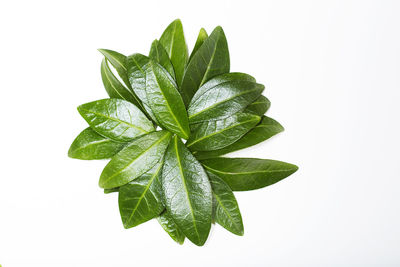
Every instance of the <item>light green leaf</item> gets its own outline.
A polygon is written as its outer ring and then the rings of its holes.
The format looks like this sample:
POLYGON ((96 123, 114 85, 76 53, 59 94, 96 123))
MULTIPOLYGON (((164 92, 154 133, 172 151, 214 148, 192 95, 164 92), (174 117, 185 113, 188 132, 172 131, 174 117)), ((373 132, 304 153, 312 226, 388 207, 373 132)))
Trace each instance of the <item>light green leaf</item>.
POLYGON ((82 131, 76 138, 73 142, 68 152, 68 156, 72 158, 80 159, 85 160, 91 160, 106 159, 110 158, 120 151, 126 144, 112 141, 111 139, 102 136, 97 133, 89 127, 82 131))
POLYGON ((102 53, 105 57, 113 66, 117 71, 117 72, 128 88, 130 88, 130 85, 129 80, 127 74, 126 60, 126 56, 115 51, 110 50, 106 49, 98 49, 98 51, 102 53))
POLYGON ((110 98, 117 98, 125 100, 131 102, 143 111, 143 108, 140 101, 136 95, 129 89, 128 89, 123 85, 120 82, 114 75, 110 69, 109 67, 106 59, 103 59, 101 65, 101 74, 103 83, 106 90, 110 98))
POLYGON ((119 99, 104 99, 84 104, 78 107, 78 111, 91 127, 94 130, 101 135, 120 142, 127 142, 138 136, 154 131, 154 127, 144 114, 140 111, 138 107, 127 101, 119 99))
POLYGON ((161 160, 167 147, 171 137, 171 133, 167 131, 159 131, 157 132, 153 132, 135 139, 130 143, 126 147, 113 157, 111 161, 105 167, 100 177, 99 186, 102 188, 108 189, 121 186, 139 177, 150 169, 160 160, 161 160))
POLYGON ((260 122, 260 117, 256 115, 244 113, 236 113, 229 117, 221 120, 210 121, 206 121, 196 124, 191 124, 191 135, 186 145, 191 151, 202 151, 217 150, 227 146, 235 142, 260 122))
POLYGON ((183 233, 178 227, 166 209, 157 219, 159 223, 162 227, 169 235, 173 240, 182 245, 184 243, 185 237, 183 233))
POLYGON ((189 151, 178 137, 174 136, 172 139, 165 155, 165 161, 162 173, 162 185, 165 205, 174 221, 186 236, 195 244, 200 246, 204 244, 208 236, 211 227, 212 199, 211 187, 207 175, 201 165, 189 151))
POLYGON ((119 192, 119 208, 124 227, 127 229, 138 225, 147 221, 159 215, 164 210, 164 206, 162 204, 162 194, 160 181, 158 177, 160 176, 163 163, 161 159, 154 167, 134 180, 127 184, 120 187, 119 192))
POLYGON ((163 45, 169 56, 173 65, 177 83, 179 87, 181 84, 185 68, 188 58, 188 50, 184 35, 183 29, 181 21, 177 19, 170 24, 163 33, 160 39, 160 43, 163 45))
POLYGON ((241 214, 239 208, 238 204, 234 195, 230 188, 223 180, 213 173, 207 172, 212 188, 215 206, 215 221, 229 231, 237 235, 243 236, 244 231, 241 214))
POLYGON ((233 191, 245 191, 257 189, 271 185, 287 177, 297 171, 298 167, 292 164, 274 160, 250 158, 213 158, 200 161, 207 171, 214 173, 225 181, 233 191))
POLYGON ((221 74, 228 73, 230 68, 230 63, 228 47, 225 35, 221 27, 217 26, 211 34, 203 43, 191 59, 186 69, 180 89, 181 94, 186 106, 188 105, 191 99, 198 89, 199 87, 212 78, 221 74))
POLYGON ((211 120, 216 120, 225 118, 243 109, 260 96, 260 95, 264 89, 263 85, 247 80, 237 80, 235 79, 228 81, 221 80, 220 77, 216 77, 217 81, 211 80, 208 82, 213 85, 211 86, 205 83, 204 88, 200 88, 199 90, 193 98, 188 108, 189 121, 191 124, 211 120))
POLYGON ((146 74, 146 92, 149 105, 155 115, 157 120, 161 126, 183 138, 188 140, 190 132, 187 114, 186 110, 181 97, 172 78, 167 71, 154 61, 150 61, 146 74))
POLYGON ((246 108, 243 112, 249 113, 261 116, 265 114, 268 110, 270 107, 271 103, 265 96, 261 95, 256 100, 246 107, 246 108))
POLYGON ((197 159, 204 159, 216 157, 222 155, 249 147, 258 144, 283 131, 285 129, 278 122, 271 118, 263 116, 261 122, 256 127, 251 130, 240 139, 234 143, 224 148, 212 151, 201 151, 197 152, 197 151, 193 153, 197 159))
POLYGON ((149 57, 154 61, 158 63, 167 70, 173 79, 175 79, 174 67, 173 66, 165 49, 160 43, 158 40, 154 40, 151 46, 151 51, 150 49, 149 57))
POLYGON ((208 37, 208 35, 205 29, 203 28, 201 28, 199 33, 194 47, 191 53, 189 58, 189 62, 197 51, 208 37))

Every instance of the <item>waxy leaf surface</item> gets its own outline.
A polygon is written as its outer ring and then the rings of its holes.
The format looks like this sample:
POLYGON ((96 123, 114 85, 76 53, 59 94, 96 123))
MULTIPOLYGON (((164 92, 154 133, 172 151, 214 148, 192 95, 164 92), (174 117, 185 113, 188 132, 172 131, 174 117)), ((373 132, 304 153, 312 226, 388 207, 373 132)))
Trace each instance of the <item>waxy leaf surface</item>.
POLYGON ((254 114, 260 116, 264 115, 268 110, 269 109, 271 104, 270 102, 265 96, 261 95, 256 100, 246 107, 246 108, 243 112, 254 114))
POLYGON ((238 204, 234 195, 230 187, 220 178, 216 175, 210 172, 207 172, 212 188, 215 206, 215 213, 214 215, 215 221, 229 231, 237 235, 243 235, 244 231, 241 214, 239 208, 238 204))
POLYGON ((190 132, 187 114, 184 104, 180 95, 172 78, 164 68, 154 61, 150 61, 146 74, 146 90, 148 102, 152 110, 161 126, 176 134, 182 138, 188 139, 190 132))
POLYGON ((199 87, 215 76, 229 72, 230 67, 230 63, 228 47, 225 35, 221 27, 216 27, 210 35, 199 48, 190 61, 186 69, 180 90, 181 94, 186 106, 187 106, 199 87))
POLYGON ((125 100, 131 102, 142 110, 143 109, 139 99, 138 98, 130 89, 128 89, 123 85, 120 82, 114 75, 110 69, 109 67, 106 59, 103 59, 101 65, 101 74, 103 83, 106 90, 110 98, 117 98, 125 100))
POLYGON ((171 76, 175 79, 174 67, 173 66, 171 62, 168 54, 165 49, 160 43, 158 40, 154 40, 151 46, 151 51, 150 49, 149 57, 154 61, 158 63, 168 71, 171 76))
POLYGON ((177 85, 180 86, 181 84, 185 68, 188 58, 188 50, 184 35, 183 29, 181 21, 177 19, 170 24, 163 33, 160 38, 160 42, 164 47, 168 54, 171 60, 174 69, 177 85))
POLYGON ((201 28, 198 35, 195 45, 191 53, 189 58, 189 62, 197 51, 208 37, 208 35, 205 29, 203 28, 201 28))
POLYGON ((130 87, 129 78, 128 80, 127 71, 126 60, 126 56, 118 52, 106 49, 99 49, 99 53, 100 51, 105 57, 113 66, 117 71, 117 72, 126 85, 126 86, 130 87))
POLYGON ((104 99, 84 104, 78 107, 78 111, 91 127, 93 129, 99 134, 114 140, 122 142, 127 142, 138 136, 154 131, 153 125, 142 112, 138 107, 127 101, 119 99, 104 99))
POLYGON ((207 86, 208 90, 200 89, 193 98, 188 108, 189 122, 192 123, 197 123, 202 121, 222 119, 227 117, 241 110, 242 110, 257 98, 258 98, 264 89, 264 86, 251 81, 243 80, 234 80, 226 82, 220 82, 213 86, 207 86))
POLYGON ((162 202, 162 194, 160 181, 159 177, 161 173, 162 165, 162 159, 154 167, 134 180, 127 184, 120 187, 119 192, 119 208, 123 224, 126 229, 136 226, 158 216, 164 209, 162 202))
POLYGON ((174 136, 172 139, 165 155, 165 161, 162 173, 162 185, 164 196, 164 201, 167 209, 174 221, 186 236, 195 244, 200 246, 204 244, 208 236, 211 227, 212 199, 211 187, 206 173, 201 165, 189 151, 178 137, 174 136))
POLYGON ((229 117, 221 120, 206 121, 191 125, 191 135, 186 145, 191 151, 202 151, 217 150, 227 146, 233 143, 239 139, 256 125, 260 121, 260 117, 256 115, 245 113, 236 113, 229 117))
POLYGON ((178 227, 176 223, 173 220, 171 216, 167 210, 165 210, 157 219, 159 223, 162 227, 169 235, 173 240, 180 244, 183 244, 185 239, 185 235, 183 233, 178 227))
POLYGON ((167 131, 160 131, 156 132, 153 132, 135 139, 117 154, 112 159, 105 167, 100 177, 99 186, 107 189, 122 186, 139 177, 150 169, 160 160, 161 160, 167 147, 171 137, 171 133, 167 131))
POLYGON ((236 142, 224 148, 212 151, 204 151, 194 152, 197 159, 204 159, 216 157, 222 155, 239 150, 258 144, 283 131, 284 130, 283 126, 273 119, 265 116, 263 116, 261 121, 256 127, 251 130, 236 142))
POLYGON ((80 159, 85 160, 93 160, 106 159, 110 158, 119 152, 126 144, 114 141, 108 138, 104 137, 100 135, 90 128, 85 128, 76 138, 73 142, 68 152, 68 156, 72 158, 80 159))
POLYGON ((298 167, 292 164, 274 160, 250 158, 212 158, 201 161, 206 170, 215 174, 225 181, 233 191, 244 191, 257 189, 271 185, 287 177, 296 171, 297 171, 298 167))

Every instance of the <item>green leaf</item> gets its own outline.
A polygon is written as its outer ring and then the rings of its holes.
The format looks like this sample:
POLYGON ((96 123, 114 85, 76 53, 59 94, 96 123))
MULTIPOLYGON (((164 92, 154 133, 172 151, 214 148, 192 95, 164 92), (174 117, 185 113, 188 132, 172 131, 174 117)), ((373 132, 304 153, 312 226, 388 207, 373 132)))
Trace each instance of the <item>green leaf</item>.
POLYGON ((203 28, 201 28, 199 33, 194 47, 191 53, 189 58, 189 62, 197 51, 208 37, 208 35, 205 29, 203 28))
POLYGON ((159 223, 162 227, 169 235, 173 240, 180 244, 183 244, 185 239, 185 235, 183 233, 178 227, 167 210, 166 210, 158 217, 157 218, 159 223))
POLYGON ((126 144, 112 141, 112 140, 102 136, 97 133, 89 127, 82 131, 76 138, 71 145, 68 154, 69 157, 78 159, 87 160, 91 160, 106 159, 110 158, 119 152, 126 144))
POLYGON ((217 77, 217 83, 213 80, 209 81, 210 85, 205 83, 204 88, 200 88, 199 90, 193 98, 188 108, 189 121, 191 124, 204 121, 222 119, 227 117, 243 109, 260 96, 260 95, 264 89, 263 85, 247 80, 237 80, 225 81, 217 77))
POLYGON ((138 136, 154 131, 153 125, 139 109, 139 108, 127 101, 119 99, 104 99, 84 104, 78 107, 78 111, 91 127, 94 130, 101 135, 120 142, 127 142, 138 136))
POLYGON ((240 139, 236 142, 228 146, 221 149, 212 151, 193 152, 197 159, 204 159, 216 157, 222 155, 249 147, 258 144, 283 131, 285 129, 278 122, 271 118, 263 116, 260 124, 259 124, 240 139))
POLYGON ((261 116, 265 114, 268 110, 270 107, 271 103, 265 96, 261 95, 256 100, 246 107, 246 108, 243 112, 249 113, 261 116))
POLYGON ((157 120, 150 107, 147 99, 146 90, 146 69, 148 65, 150 59, 142 54, 137 53, 127 57, 127 65, 129 81, 134 92, 141 101, 144 108, 151 119, 158 124, 157 120))
POLYGON ((129 80, 127 74, 126 60, 126 56, 115 51, 110 50, 106 49, 98 49, 98 51, 102 53, 105 57, 113 66, 116 70, 119 75, 129 89, 130 85, 129 80))
POLYGON ((179 87, 181 84, 185 68, 188 58, 188 49, 186 44, 182 25, 181 21, 178 19, 172 22, 165 30, 160 38, 160 43, 163 45, 169 56, 173 65, 177 83, 179 87))
POLYGON ((171 137, 171 133, 167 131, 160 131, 156 132, 153 132, 135 139, 130 143, 126 147, 113 157, 111 161, 105 167, 100 177, 99 186, 102 188, 108 189, 121 186, 139 177, 153 167, 158 161, 162 159, 171 137))
POLYGON ((170 213, 174 221, 186 236, 195 244, 200 246, 204 244, 208 236, 211 226, 212 198, 211 187, 207 175, 201 165, 189 151, 178 137, 174 136, 172 139, 165 155, 165 161, 162 173, 162 186, 164 194, 164 201, 167 209, 170 213))
POLYGON ((207 172, 212 188, 215 206, 215 221, 226 229, 234 234, 242 236, 244 233, 244 229, 241 215, 238 204, 234 195, 232 191, 228 185, 220 178, 216 175, 210 172, 207 172))
POLYGON ((103 83, 106 90, 110 98, 117 98, 125 100, 131 102, 142 110, 143 108, 140 101, 134 93, 123 85, 120 82, 114 75, 110 69, 109 67, 106 59, 103 59, 101 65, 101 74, 103 83))
POLYGON ((154 40, 151 46, 151 49, 149 55, 150 59, 158 63, 167 70, 173 79, 175 79, 174 67, 173 66, 169 58, 169 56, 165 49, 160 43, 158 40, 154 40))
POLYGON ((203 160, 201 162, 207 171, 214 173, 225 181, 233 191, 247 191, 262 188, 273 184, 287 177, 297 171, 298 167, 292 164, 274 160, 250 158, 213 158, 209 159, 203 160))
POLYGON ((162 126, 181 137, 188 140, 190 132, 187 114, 184 104, 180 95, 172 78, 164 68, 154 61, 150 61, 146 74, 146 91, 149 104, 158 121, 162 126))
POLYGON ((256 115, 245 113, 236 113, 229 117, 221 120, 210 121, 206 121, 196 124, 191 125, 191 136, 185 145, 193 151, 205 151, 221 149, 235 142, 260 122, 260 117, 256 115))
POLYGON ((105 189, 104 190, 104 194, 108 194, 116 192, 119 192, 119 188, 121 187, 115 187, 117 188, 105 189))
POLYGON ((163 163, 161 159, 153 168, 131 182, 120 187, 119 192, 119 208, 123 224, 126 229, 136 226, 149 220, 159 215, 164 209, 161 196, 162 194, 160 181, 158 177, 161 173, 163 163))
POLYGON ((228 73, 230 68, 230 63, 228 47, 225 35, 221 27, 217 26, 211 34, 203 43, 190 61, 186 69, 180 89, 181 94, 186 106, 188 105, 191 99, 199 87, 212 78, 221 74, 228 73))

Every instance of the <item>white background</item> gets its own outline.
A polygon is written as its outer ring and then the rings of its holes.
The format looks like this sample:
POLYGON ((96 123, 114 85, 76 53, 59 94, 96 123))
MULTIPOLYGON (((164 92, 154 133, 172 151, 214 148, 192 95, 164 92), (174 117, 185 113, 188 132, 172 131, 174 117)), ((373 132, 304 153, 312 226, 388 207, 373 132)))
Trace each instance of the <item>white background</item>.
POLYGON ((4 266, 335 266, 400 266, 400 260, 400 144, 399 109, 400 91, 400 1, 157 1, 2 1, 0 5, 0 83, 1 91, 0 172, 0 263, 4 266), (116 194, 104 195, 98 185, 98 178, 106 161, 94 162, 74 160, 67 157, 67 151, 75 136, 87 126, 75 108, 82 103, 107 97, 100 76, 101 55, 96 48, 108 48, 127 54, 135 52, 147 53, 152 41, 160 36, 165 27, 175 18, 182 18, 189 48, 193 47, 199 29, 203 26, 210 32, 216 25, 223 25, 230 47, 232 71, 249 72, 266 85, 265 95, 273 102, 268 114, 282 123, 287 131, 256 147, 235 155, 276 159, 298 164, 299 171, 286 180, 265 189, 237 194, 245 225, 245 236, 237 237, 218 226, 213 228, 209 240, 204 247, 197 247, 187 242, 182 246, 176 245, 154 220, 132 229, 124 230, 119 215, 116 194))

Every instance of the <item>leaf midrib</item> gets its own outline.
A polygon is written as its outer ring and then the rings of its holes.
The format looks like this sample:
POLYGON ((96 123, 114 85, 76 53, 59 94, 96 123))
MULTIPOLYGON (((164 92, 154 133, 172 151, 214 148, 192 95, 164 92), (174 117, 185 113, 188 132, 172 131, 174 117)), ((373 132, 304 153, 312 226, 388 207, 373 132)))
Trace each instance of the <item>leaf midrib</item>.
POLYGON ((255 174, 262 173, 270 173, 283 172, 287 172, 291 170, 279 170, 267 171, 269 170, 261 171, 243 172, 235 172, 237 173, 223 171, 217 170, 212 168, 208 166, 203 163, 203 166, 208 169, 212 171, 214 171, 222 174, 237 175, 255 174))
POLYGON ((229 212, 228 211, 222 203, 222 202, 217 194, 213 191, 214 196, 218 202, 220 207, 224 210, 225 214, 230 218, 228 219, 232 222, 231 223, 237 232, 241 232, 241 231, 236 224, 235 220, 231 217, 229 212))
POLYGON ((109 55, 109 57, 113 58, 119 65, 120 66, 126 71, 127 71, 126 67, 122 64, 121 64, 119 60, 111 54, 106 51, 103 50, 105 53, 109 55))
POLYGON ((211 64, 215 56, 218 43, 220 40, 220 38, 217 38, 216 42, 215 40, 215 45, 213 50, 212 55, 209 61, 209 65, 208 63, 207 68, 199 85, 199 87, 205 82, 205 78, 209 71, 211 67, 211 64))

